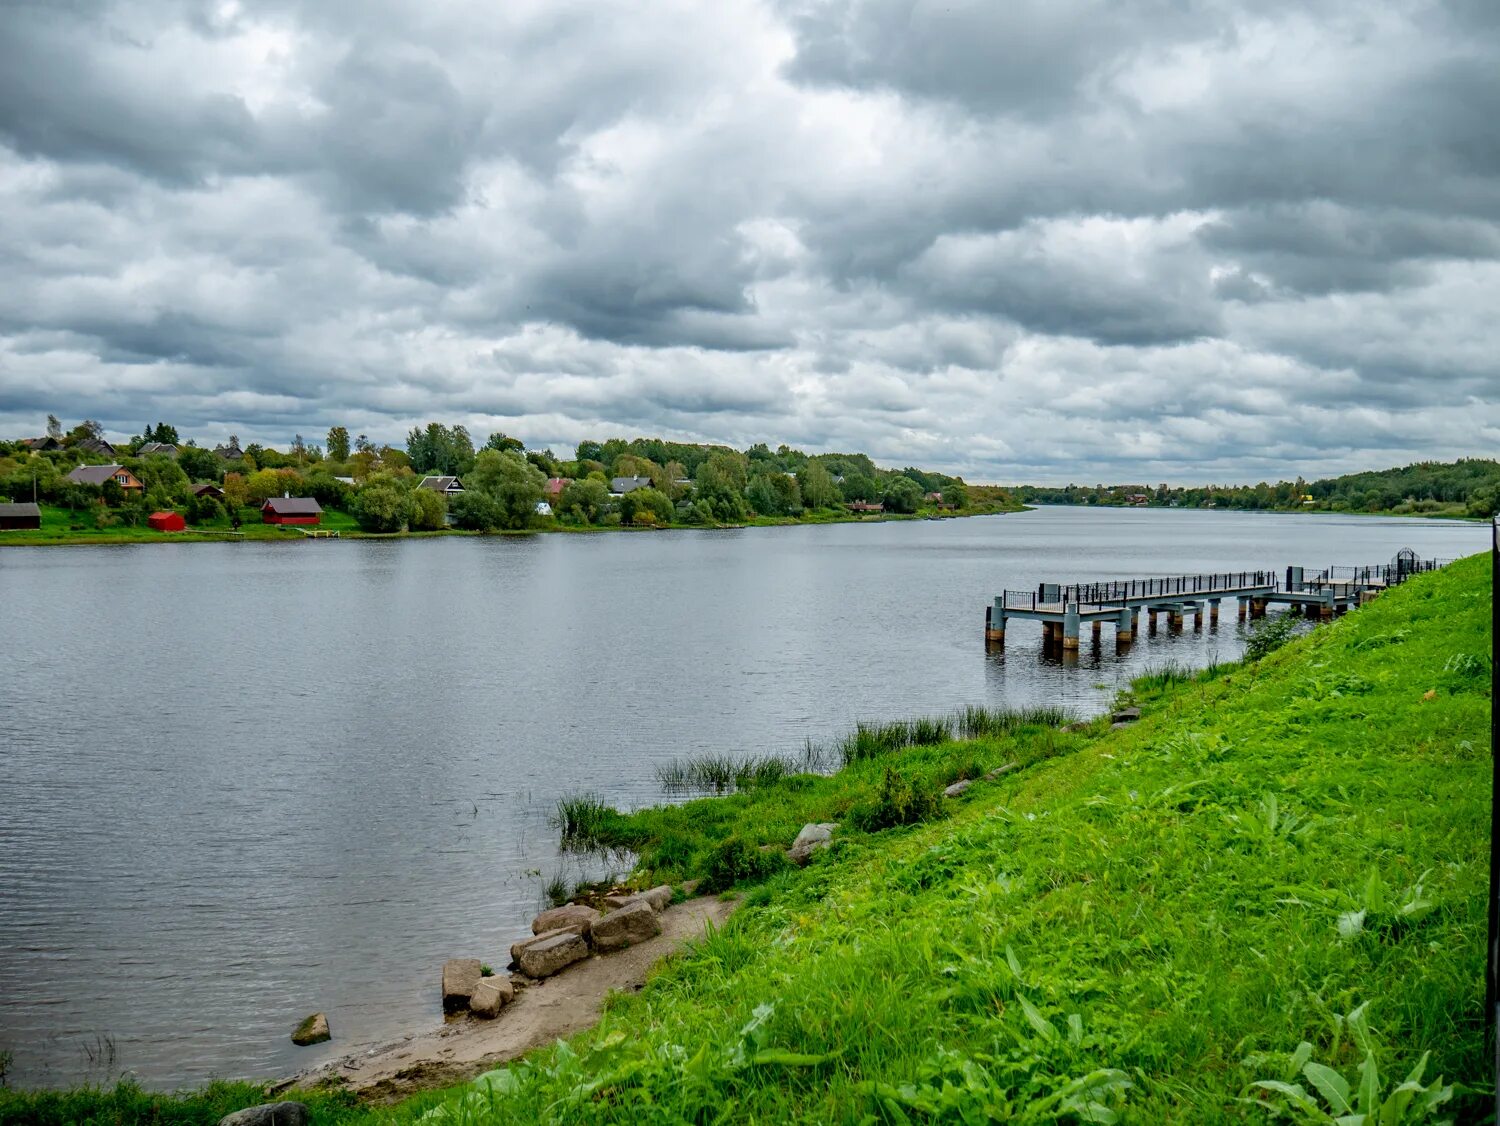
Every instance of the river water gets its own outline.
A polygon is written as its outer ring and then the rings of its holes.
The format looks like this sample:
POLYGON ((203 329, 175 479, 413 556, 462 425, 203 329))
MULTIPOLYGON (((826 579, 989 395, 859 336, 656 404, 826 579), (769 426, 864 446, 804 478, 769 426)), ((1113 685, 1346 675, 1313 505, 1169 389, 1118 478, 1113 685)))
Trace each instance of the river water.
POLYGON ((1231 609, 1217 630, 1144 636, 1118 654, 1112 628, 1068 666, 1042 652, 1036 623, 1012 623, 1004 652, 985 651, 982 607, 995 592, 1057 581, 1387 561, 1403 546, 1446 559, 1485 549, 1485 525, 1318 515, 1053 508, 1000 517, 777 529, 392 541, 308 541, 0 550, 0 1049, 12 1053, 11 1082, 25 1086, 109 1080, 123 1072, 160 1087, 220 1077, 281 1075, 440 1021, 439 968, 446 957, 479 956, 499 966, 539 905, 544 879, 567 869, 546 821, 559 795, 593 790, 623 808, 662 800, 653 765, 699 752, 789 752, 844 732, 854 721, 946 712, 966 704, 1061 703, 1085 715, 1145 666, 1235 658, 1242 640, 1231 609), (315 1049, 294 1049, 288 1033, 312 1010, 327 1011, 336 1039, 315 1049))

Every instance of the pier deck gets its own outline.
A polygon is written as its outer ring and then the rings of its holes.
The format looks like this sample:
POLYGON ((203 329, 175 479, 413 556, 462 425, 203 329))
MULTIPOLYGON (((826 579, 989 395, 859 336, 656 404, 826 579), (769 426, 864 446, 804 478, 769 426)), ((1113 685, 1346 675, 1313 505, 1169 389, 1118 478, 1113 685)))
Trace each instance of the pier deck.
POLYGON ((1003 645, 1008 621, 1013 619, 1042 621, 1044 643, 1059 643, 1064 650, 1077 650, 1082 626, 1089 623, 1097 639, 1104 623, 1113 623, 1119 642, 1130 642, 1138 630, 1140 614, 1146 612, 1153 633, 1158 614, 1167 613, 1171 628, 1181 629, 1186 612, 1194 614, 1194 629, 1201 628, 1205 611, 1216 626, 1221 602, 1227 598, 1237 601, 1239 621, 1263 616, 1269 604, 1284 604, 1296 611, 1325 618, 1358 606, 1411 575, 1443 566, 1444 560, 1418 560, 1413 553, 1404 550, 1389 564, 1311 570, 1300 566, 1287 567, 1283 575, 1269 569, 1123 580, 1086 584, 1041 583, 1035 591, 1006 590, 986 607, 985 640, 1003 645))

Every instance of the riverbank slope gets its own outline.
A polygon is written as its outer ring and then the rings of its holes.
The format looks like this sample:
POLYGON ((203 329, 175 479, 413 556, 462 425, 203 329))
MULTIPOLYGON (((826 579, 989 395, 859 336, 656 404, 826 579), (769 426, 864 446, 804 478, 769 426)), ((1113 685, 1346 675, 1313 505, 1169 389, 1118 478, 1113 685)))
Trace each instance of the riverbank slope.
MULTIPOLYGON (((1266 1122, 1298 1095, 1322 1107, 1339 1088, 1322 1064, 1358 1091, 1361 1069, 1383 1099, 1426 1057, 1419 1084, 1487 1084, 1482 1012, 1489 793, 1489 561, 1478 556, 1413 581, 1258 662, 1190 676, 1170 671, 1137 683, 1140 722, 1068 733, 1027 724, 970 739, 871 751, 834 778, 782 777, 728 798, 594 821, 602 836, 629 834, 654 872, 709 873, 749 891, 734 919, 684 956, 666 964, 643 991, 610 1005, 597 1029, 478 1081, 378 1110, 319 1095, 314 1121, 464 1122, 961 1120, 1266 1122), (837 820, 832 844, 802 870, 758 846, 789 844, 788 825, 837 820), (938 802, 933 788, 958 773, 975 779, 1014 762, 1016 767, 938 802)), ((47 1097, 0 1096, 0 1122, 35 1120, 47 1097)), ((1449 1115, 1464 1121, 1473 1096, 1436 1087, 1449 1115)))

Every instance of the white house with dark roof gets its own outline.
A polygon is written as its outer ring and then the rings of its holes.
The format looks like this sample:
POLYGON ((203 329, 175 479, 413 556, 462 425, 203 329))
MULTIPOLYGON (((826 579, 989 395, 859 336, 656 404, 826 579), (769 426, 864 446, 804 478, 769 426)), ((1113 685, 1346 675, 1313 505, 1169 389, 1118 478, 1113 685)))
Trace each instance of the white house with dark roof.
POLYGON ((449 497, 461 494, 465 491, 459 478, 455 476, 425 476, 417 487, 437 492, 449 497))

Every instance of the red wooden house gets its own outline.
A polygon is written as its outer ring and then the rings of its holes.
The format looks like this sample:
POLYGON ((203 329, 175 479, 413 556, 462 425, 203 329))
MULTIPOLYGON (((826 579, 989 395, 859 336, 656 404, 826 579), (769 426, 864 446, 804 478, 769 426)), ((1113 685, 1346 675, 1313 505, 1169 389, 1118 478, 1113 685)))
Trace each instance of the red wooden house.
POLYGON ((263 523, 285 525, 316 525, 320 523, 322 509, 317 500, 312 498, 273 498, 265 501, 262 507, 263 523))
POLYGON ((180 513, 163 511, 152 513, 148 518, 147 524, 151 529, 163 532, 180 532, 185 530, 186 526, 184 518, 180 513))

